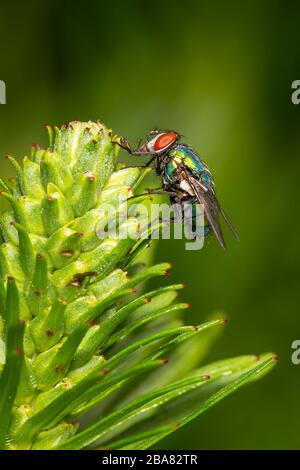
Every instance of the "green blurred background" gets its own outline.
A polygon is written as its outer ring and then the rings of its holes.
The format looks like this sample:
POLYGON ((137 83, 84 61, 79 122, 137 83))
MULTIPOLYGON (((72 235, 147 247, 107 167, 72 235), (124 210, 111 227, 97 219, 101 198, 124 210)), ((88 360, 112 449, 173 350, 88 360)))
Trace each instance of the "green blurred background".
MULTIPOLYGON (((173 262, 172 280, 186 282, 190 288, 183 294, 193 305, 191 322, 199 322, 216 309, 226 310, 230 321, 225 333, 216 345, 209 359, 271 350, 282 356, 279 365, 264 379, 245 388, 161 444, 159 448, 182 449, 265 449, 300 448, 299 425, 300 368, 291 363, 291 342, 300 337, 299 303, 297 299, 299 287, 299 225, 300 108, 291 103, 291 82, 300 78, 299 3, 291 1, 264 0, 260 1, 133 1, 48 1, 38 2, 1 2, 0 47, 0 78, 7 84, 7 105, 0 105, 0 154, 12 153, 20 156, 30 151, 32 141, 47 145, 44 123, 58 124, 76 119, 85 120, 98 118, 134 143, 154 126, 178 129, 204 158, 214 173, 219 197, 241 236, 238 244, 226 229, 229 250, 225 254, 212 238, 200 252, 185 251, 182 241, 162 241, 157 244, 156 258, 173 262)), ((2 177, 13 173, 2 159, 2 177)))

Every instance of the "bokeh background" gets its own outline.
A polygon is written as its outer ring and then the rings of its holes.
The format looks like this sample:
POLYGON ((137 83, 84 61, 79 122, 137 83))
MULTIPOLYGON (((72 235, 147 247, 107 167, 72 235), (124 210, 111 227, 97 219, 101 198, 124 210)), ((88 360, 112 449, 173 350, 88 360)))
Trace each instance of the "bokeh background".
MULTIPOLYGON (((193 304, 192 322, 199 322, 215 310, 224 309, 230 320, 223 337, 216 343, 209 359, 274 350, 282 359, 270 375, 240 391, 161 444, 159 448, 180 449, 274 449, 300 448, 299 424, 300 368, 291 363, 291 342, 300 338, 299 285, 300 252, 299 248, 300 108, 291 103, 291 82, 300 78, 299 3, 290 0, 198 1, 83 1, 1 2, 0 37, 0 78, 7 84, 7 105, 0 105, 0 154, 25 155, 34 141, 46 145, 45 123, 60 124, 74 119, 85 120, 98 118, 134 143, 154 126, 178 129, 204 158, 214 173, 219 197, 241 236, 238 244, 226 230, 229 249, 225 254, 213 239, 199 252, 185 251, 182 241, 164 241, 158 243, 155 257, 160 261, 168 260, 174 264, 172 279, 187 283, 189 287, 183 296, 193 304)), ((12 172, 4 158, 1 163, 1 176, 8 176, 12 172)))

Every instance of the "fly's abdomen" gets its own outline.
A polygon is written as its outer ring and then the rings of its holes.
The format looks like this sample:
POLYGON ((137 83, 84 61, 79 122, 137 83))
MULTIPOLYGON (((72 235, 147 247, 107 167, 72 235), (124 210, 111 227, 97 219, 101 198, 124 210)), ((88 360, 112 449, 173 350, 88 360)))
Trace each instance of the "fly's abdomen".
POLYGON ((184 222, 187 226, 190 232, 191 231, 195 238, 205 237, 211 233, 211 227, 205 215, 203 217, 203 210, 200 206, 196 198, 194 197, 189 197, 182 203, 185 205, 183 213, 184 213, 184 222))

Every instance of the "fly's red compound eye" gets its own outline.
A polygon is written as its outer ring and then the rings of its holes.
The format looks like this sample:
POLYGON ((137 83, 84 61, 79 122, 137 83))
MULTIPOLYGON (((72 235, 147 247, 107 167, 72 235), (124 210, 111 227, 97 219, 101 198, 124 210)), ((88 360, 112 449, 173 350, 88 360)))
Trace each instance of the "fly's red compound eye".
POLYGON ((170 132, 165 133, 158 136, 155 140, 153 147, 155 151, 160 151, 167 147, 171 144, 175 142, 178 136, 177 135, 175 132, 170 131, 170 132))
POLYGON ((149 153, 153 154, 157 153, 158 154, 164 151, 168 148, 178 140, 179 136, 176 132, 172 131, 167 131, 169 132, 163 132, 159 133, 152 139, 146 143, 146 146, 149 153))

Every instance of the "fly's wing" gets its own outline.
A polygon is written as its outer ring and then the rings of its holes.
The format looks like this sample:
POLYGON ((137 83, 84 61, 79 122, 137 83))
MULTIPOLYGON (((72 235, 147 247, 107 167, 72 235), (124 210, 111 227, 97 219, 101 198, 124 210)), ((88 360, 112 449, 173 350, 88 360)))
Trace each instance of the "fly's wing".
POLYGON ((199 202, 199 203, 203 205, 205 214, 212 229, 216 237, 223 249, 226 249, 226 245, 220 224, 218 219, 220 211, 220 207, 218 202, 214 193, 211 189, 207 188, 191 175, 185 172, 186 179, 193 190, 199 202))
POLYGON ((236 239, 239 241, 239 237, 236 231, 232 225, 226 214, 222 208, 220 206, 220 211, 227 225, 236 239))

